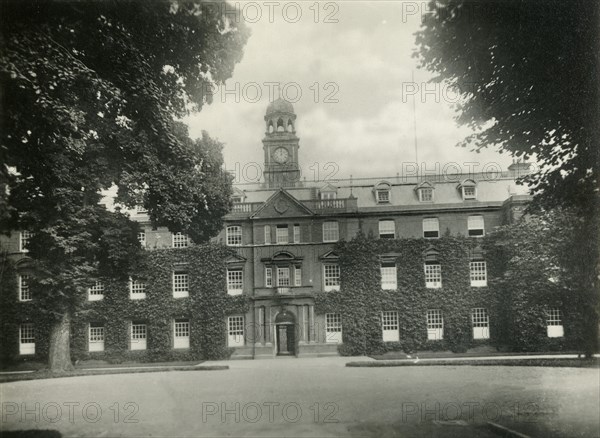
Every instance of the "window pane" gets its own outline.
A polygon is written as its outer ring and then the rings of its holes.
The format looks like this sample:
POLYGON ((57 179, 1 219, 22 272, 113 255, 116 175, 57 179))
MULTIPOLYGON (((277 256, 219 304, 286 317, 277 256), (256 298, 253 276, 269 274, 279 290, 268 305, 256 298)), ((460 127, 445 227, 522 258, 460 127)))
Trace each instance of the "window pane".
POLYGON ((471 261, 470 264, 470 278, 471 286, 476 287, 486 286, 487 282, 486 261, 471 261))
POLYGON ((227 245, 232 246, 238 246, 242 244, 242 230, 241 226, 229 226, 226 230, 226 235, 227 245))
POLYGON ((173 233, 172 238, 172 244, 173 248, 184 248, 188 247, 189 243, 189 241, 188 237, 180 232, 176 232, 178 233, 173 233))
POLYGON ((323 242, 335 242, 339 240, 339 227, 338 222, 333 221, 323 222, 323 242))
POLYGON ((278 225, 276 228, 276 243, 281 244, 287 244, 288 242, 288 226, 286 225, 278 225))
POLYGON ((380 238, 395 238, 395 222, 392 220, 380 220, 379 223, 379 234, 380 238))
POLYGON ((423 221, 423 237, 428 238, 439 238, 439 218, 424 218, 423 221))
POLYGON ((280 268, 278 266, 277 271, 277 277, 278 287, 283 287, 290 286, 290 270, 288 267, 280 268))
POLYGON ((324 267, 324 287, 325 291, 339 290, 340 280, 340 269, 339 265, 333 264, 325 264, 324 267))
POLYGON ((483 216, 478 215, 476 216, 468 216, 468 236, 484 236, 484 220, 483 216))
POLYGON ((440 288, 442 284, 441 269, 441 265, 439 264, 426 263, 424 266, 426 287, 431 288, 440 288))

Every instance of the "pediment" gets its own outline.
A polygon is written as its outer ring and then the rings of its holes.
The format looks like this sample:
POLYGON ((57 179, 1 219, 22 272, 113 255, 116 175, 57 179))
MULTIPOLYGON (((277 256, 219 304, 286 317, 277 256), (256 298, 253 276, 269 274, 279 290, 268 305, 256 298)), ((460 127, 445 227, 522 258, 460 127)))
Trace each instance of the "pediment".
POLYGON ((232 254, 224 261, 228 264, 243 264, 248 260, 238 254, 232 254))
POLYGON ((275 193, 251 216, 252 219, 271 218, 294 217, 311 216, 315 213, 283 189, 281 189, 275 193))
POLYGON ((339 255, 333 250, 331 250, 320 256, 318 259, 328 261, 326 260, 336 261, 339 259, 339 255))

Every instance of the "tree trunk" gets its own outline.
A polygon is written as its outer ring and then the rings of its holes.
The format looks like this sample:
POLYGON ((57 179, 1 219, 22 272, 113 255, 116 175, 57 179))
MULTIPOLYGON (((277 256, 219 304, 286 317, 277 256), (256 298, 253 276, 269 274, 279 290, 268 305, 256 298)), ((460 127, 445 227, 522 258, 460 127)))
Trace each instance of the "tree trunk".
POLYGON ((49 367, 51 372, 56 373, 63 373, 74 370, 71 362, 70 351, 70 336, 71 314, 67 311, 62 316, 60 320, 56 322, 52 328, 50 336, 49 359, 49 367))

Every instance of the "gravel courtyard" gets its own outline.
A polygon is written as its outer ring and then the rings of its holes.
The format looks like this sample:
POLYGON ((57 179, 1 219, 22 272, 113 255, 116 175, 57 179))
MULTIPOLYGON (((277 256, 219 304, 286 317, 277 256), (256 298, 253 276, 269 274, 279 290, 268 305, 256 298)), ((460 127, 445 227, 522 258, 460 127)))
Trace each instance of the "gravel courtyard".
POLYGON ((7 383, 0 385, 2 404, 2 430, 46 429, 59 431, 63 436, 179 436, 285 436, 446 437, 495 436, 484 425, 491 421, 537 437, 598 437, 600 432, 600 395, 598 391, 600 376, 598 369, 514 367, 439 366, 383 368, 346 368, 347 358, 288 359, 225 362, 232 369, 224 371, 180 371, 140 374, 92 376, 7 383))

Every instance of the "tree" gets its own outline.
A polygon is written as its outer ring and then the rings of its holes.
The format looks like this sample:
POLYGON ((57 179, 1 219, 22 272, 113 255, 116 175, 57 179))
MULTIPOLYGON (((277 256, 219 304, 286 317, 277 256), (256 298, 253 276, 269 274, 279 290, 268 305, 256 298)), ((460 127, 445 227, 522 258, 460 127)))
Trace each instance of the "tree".
POLYGON ((29 248, 33 266, 38 274, 31 287, 40 291, 40 303, 54 318, 49 359, 52 372, 71 368, 68 346, 70 320, 84 289, 101 276, 127 277, 140 249, 136 237, 137 225, 121 212, 108 210, 101 202, 105 191, 116 186, 116 203, 129 207, 144 205, 153 225, 187 233, 195 242, 206 241, 220 230, 222 216, 228 211, 232 180, 222 169, 221 145, 204 133, 202 139, 192 141, 178 119, 210 102, 211 85, 223 83, 232 73, 235 63, 240 61, 248 33, 244 26, 228 19, 217 3, 155 2, 131 2, 116 0, 101 2, 62 2, 58 1, 6 2, 1 3, 2 29, 0 60, 0 84, 3 94, 1 121, 1 179, 0 206, 4 206, 0 231, 27 229, 34 233, 29 248))
POLYGON ((597 28, 600 17, 600 8, 597 2, 580 1, 574 2, 522 0, 495 2, 456 0, 430 2, 423 24, 416 38, 421 66, 436 74, 434 80, 448 84, 460 93, 462 100, 457 105, 457 122, 477 129, 460 144, 478 149, 494 145, 520 158, 536 158, 541 170, 523 178, 534 196, 532 207, 554 208, 558 206, 572 207, 583 220, 579 232, 573 237, 579 247, 589 250, 586 261, 578 271, 584 278, 579 292, 585 303, 589 337, 586 349, 588 354, 598 347, 598 239, 600 222, 597 217, 599 202, 598 182, 600 161, 598 143, 600 131, 599 96, 600 35, 597 28))

